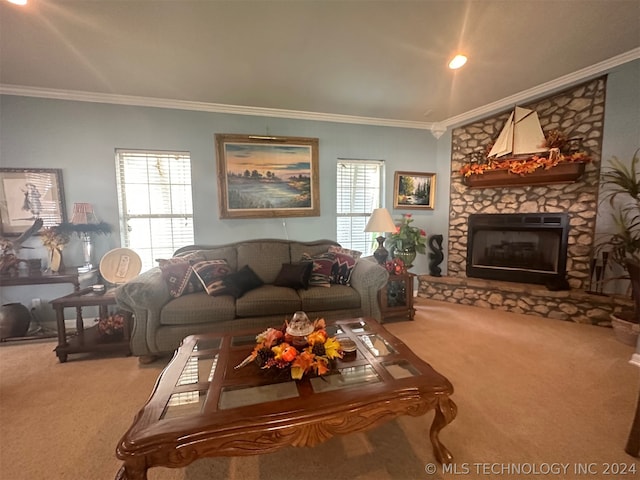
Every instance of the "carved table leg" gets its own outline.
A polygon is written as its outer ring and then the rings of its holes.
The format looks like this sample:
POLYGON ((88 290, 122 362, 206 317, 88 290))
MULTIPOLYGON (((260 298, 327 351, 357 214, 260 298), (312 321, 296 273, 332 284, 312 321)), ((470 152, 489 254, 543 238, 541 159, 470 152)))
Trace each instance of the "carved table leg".
POLYGON ((457 405, 448 397, 439 397, 435 410, 435 416, 430 431, 430 437, 432 444, 435 457, 438 462, 442 464, 448 464, 452 463, 453 457, 446 447, 441 443, 438 437, 440 430, 453 421, 457 414, 457 405))
POLYGON ((147 469, 146 465, 142 462, 137 464, 133 464, 125 462, 116 475, 115 480, 147 480, 147 469))

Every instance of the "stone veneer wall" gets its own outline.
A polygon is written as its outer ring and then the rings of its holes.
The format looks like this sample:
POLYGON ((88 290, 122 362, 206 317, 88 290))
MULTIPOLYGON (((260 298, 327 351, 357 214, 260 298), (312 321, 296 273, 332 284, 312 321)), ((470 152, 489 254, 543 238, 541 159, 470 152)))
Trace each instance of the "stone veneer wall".
POLYGON ((447 277, 419 276, 418 296, 426 298, 574 321, 582 323, 606 323, 610 312, 619 310, 632 304, 626 299, 588 294, 590 262, 594 241, 603 128, 606 80, 604 76, 524 106, 537 111, 544 133, 557 129, 569 138, 582 137, 582 148, 590 155, 592 162, 586 165, 585 173, 576 183, 494 188, 469 188, 464 185, 459 170, 473 156, 485 151, 488 145, 496 139, 511 111, 454 129, 452 135, 451 187, 447 277), (535 212, 568 212, 570 228, 568 243, 567 276, 572 291, 551 292, 543 286, 472 278, 466 278, 467 223, 469 215, 477 213, 530 213, 535 212))
POLYGON ((596 324, 610 326, 610 312, 618 313, 633 306, 631 299, 619 296, 600 295, 588 293, 583 290, 550 291, 541 285, 536 285, 471 278, 453 277, 436 277, 425 275, 419 275, 418 296, 423 298, 454 303, 540 316, 579 323, 596 324))

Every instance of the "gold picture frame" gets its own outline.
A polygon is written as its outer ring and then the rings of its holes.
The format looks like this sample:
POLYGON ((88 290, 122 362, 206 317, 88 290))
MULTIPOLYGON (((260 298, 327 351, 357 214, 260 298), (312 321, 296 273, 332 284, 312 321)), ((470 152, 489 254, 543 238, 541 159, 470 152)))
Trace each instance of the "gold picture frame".
POLYGON ((436 174, 428 172, 416 172, 396 171, 394 177, 394 209, 401 209, 433 210, 435 202, 436 174))
POLYGON ((42 218, 44 227, 52 227, 67 221, 61 169, 0 168, 0 236, 18 236, 33 225, 34 221, 38 218, 42 218))
POLYGON ((226 134, 215 134, 217 161, 219 210, 221 219, 294 217, 320 216, 319 191, 318 138, 294 137, 276 137, 252 135, 226 134))

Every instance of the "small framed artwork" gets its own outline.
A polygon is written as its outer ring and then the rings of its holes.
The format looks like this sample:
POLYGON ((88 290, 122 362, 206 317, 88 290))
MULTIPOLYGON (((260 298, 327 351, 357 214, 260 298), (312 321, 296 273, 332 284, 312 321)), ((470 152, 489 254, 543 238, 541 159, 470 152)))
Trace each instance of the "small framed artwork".
POLYGON ((394 208, 399 209, 434 209, 435 195, 435 186, 436 173, 409 172, 397 171, 394 178, 394 208))
POLYGON ((256 136, 231 134, 216 134, 219 209, 221 218, 263 218, 320 216, 319 194, 318 138, 256 136))
POLYGON ((33 225, 34 221, 38 218, 42 218, 44 227, 51 227, 67 221, 65 206, 61 169, 0 168, 0 236, 18 236, 33 225))

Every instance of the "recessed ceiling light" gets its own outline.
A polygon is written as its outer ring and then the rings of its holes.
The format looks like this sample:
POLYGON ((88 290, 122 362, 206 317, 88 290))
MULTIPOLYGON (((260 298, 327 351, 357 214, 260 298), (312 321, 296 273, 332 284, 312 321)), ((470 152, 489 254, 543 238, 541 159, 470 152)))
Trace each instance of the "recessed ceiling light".
POLYGON ((467 62, 467 58, 465 55, 459 54, 458 54, 450 61, 448 65, 450 69, 457 69, 461 67, 467 62))
POLYGON ((13 4, 22 6, 26 5, 28 0, 8 0, 9 3, 13 3, 13 4))

